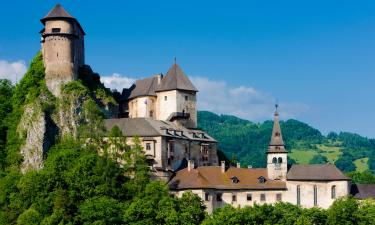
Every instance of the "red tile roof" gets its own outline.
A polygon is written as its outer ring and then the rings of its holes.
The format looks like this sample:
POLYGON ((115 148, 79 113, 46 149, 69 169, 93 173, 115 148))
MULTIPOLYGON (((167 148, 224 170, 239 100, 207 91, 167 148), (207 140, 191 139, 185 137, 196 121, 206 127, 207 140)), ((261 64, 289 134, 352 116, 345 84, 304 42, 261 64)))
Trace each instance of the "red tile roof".
POLYGON ((186 168, 177 172, 175 176, 169 181, 169 187, 173 190, 196 189, 219 189, 236 190, 240 189, 251 190, 286 190, 286 183, 279 180, 269 180, 267 174, 267 169, 250 169, 231 167, 223 173, 220 166, 204 166, 189 170, 186 168), (267 180, 263 183, 259 183, 259 178, 263 176, 267 180), (233 177, 237 177, 239 181, 238 183, 231 182, 233 177))

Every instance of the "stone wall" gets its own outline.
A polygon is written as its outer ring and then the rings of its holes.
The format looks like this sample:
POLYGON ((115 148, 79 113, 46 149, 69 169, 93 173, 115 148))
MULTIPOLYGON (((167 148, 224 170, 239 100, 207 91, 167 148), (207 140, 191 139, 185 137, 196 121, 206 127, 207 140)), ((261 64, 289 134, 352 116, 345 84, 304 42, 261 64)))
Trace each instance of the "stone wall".
POLYGON ((48 88, 55 96, 59 96, 60 92, 60 86, 70 81, 78 79, 78 68, 84 64, 84 39, 83 34, 76 23, 72 21, 62 20, 50 20, 46 21, 45 28, 42 39, 42 50, 46 75, 46 83, 48 88), (60 32, 51 32, 55 28, 59 28, 60 32))

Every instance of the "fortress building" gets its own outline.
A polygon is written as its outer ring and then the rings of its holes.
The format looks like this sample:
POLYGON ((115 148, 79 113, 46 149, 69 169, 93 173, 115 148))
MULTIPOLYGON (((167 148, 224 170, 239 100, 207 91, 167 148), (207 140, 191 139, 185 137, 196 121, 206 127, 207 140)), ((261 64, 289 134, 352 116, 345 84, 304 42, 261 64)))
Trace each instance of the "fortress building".
POLYGON ((113 126, 117 125, 128 139, 128 144, 132 145, 134 136, 139 136, 149 162, 156 176, 163 179, 168 180, 173 173, 187 166, 189 160, 194 162, 198 166, 218 165, 217 148, 217 142, 205 132, 196 128, 197 124, 196 97, 197 90, 182 70, 180 66, 174 63, 165 76, 160 74, 144 79, 136 81, 134 85, 123 91, 125 96, 121 105, 123 118, 111 119, 106 120, 107 129, 111 129, 113 126))
POLYGON ((78 78, 78 68, 84 65, 84 37, 85 33, 78 21, 66 11, 64 9, 59 3, 40 21, 43 23, 44 27, 41 32, 41 40, 42 50, 45 68, 45 74, 46 84, 48 88, 55 96, 59 96, 61 85, 78 78))

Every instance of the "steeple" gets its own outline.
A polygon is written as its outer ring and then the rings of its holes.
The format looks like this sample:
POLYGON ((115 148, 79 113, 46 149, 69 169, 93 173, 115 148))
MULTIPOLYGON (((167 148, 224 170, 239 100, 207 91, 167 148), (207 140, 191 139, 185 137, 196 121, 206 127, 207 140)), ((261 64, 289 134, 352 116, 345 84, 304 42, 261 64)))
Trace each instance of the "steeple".
POLYGON ((286 153, 285 146, 282 136, 281 131, 280 122, 279 124, 279 119, 278 104, 276 104, 275 107, 274 119, 274 123, 272 133, 271 139, 267 153, 286 153))

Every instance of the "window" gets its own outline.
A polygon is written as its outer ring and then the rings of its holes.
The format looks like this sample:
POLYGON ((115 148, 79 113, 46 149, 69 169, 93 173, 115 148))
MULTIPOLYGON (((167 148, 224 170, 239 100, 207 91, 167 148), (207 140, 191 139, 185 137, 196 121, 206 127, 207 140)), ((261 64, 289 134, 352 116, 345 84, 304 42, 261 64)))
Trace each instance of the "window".
POLYGON ((185 101, 188 101, 188 96, 185 96, 185 101))
POLYGON ((266 195, 265 194, 261 194, 260 197, 260 201, 266 201, 266 195))
POLYGON ((297 204, 298 206, 301 205, 300 196, 300 187, 298 184, 297 189, 297 204))
POLYGON ((150 143, 146 143, 146 150, 151 150, 151 144, 150 143))
POLYGON ((275 156, 272 161, 273 164, 276 164, 277 162, 277 158, 275 156))
POLYGON ((237 201, 237 197, 236 194, 232 194, 232 202, 236 202, 237 201))
POLYGON ((205 201, 209 201, 209 193, 205 193, 205 201))
POLYGON ((61 29, 59 28, 52 28, 52 33, 60 33, 61 29))
POLYGON ((149 114, 152 119, 153 116, 153 111, 151 109, 149 114))
POLYGON ((317 206, 317 187, 318 186, 314 185, 314 206, 317 206))
POLYGON ((239 181, 238 177, 234 176, 232 178, 231 176, 232 183, 239 183, 239 181))
POLYGON ((276 201, 282 201, 282 194, 281 193, 277 193, 276 196, 276 201))
POLYGON ((280 156, 278 159, 278 164, 281 164, 282 162, 282 158, 280 156))
POLYGON ((247 201, 252 201, 252 194, 247 194, 247 201))
POLYGON ((222 193, 218 193, 216 197, 217 199, 217 201, 221 202, 222 200, 222 193))
POLYGON ((167 101, 167 96, 164 96, 164 100, 167 101))
POLYGON ((332 186, 331 189, 331 198, 334 199, 336 198, 336 186, 332 186))
POLYGON ((258 182, 261 183, 265 183, 266 181, 265 177, 261 176, 258 178, 258 182))

